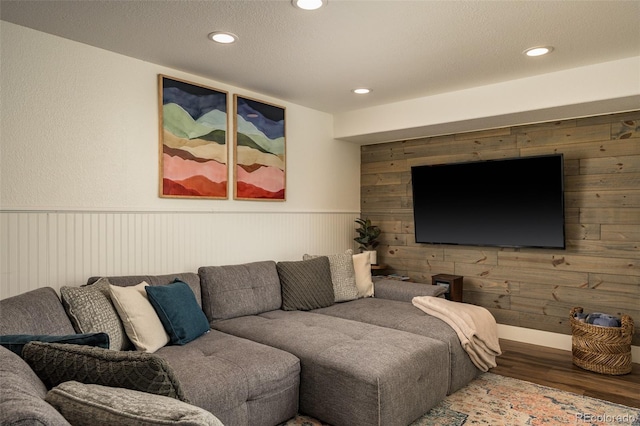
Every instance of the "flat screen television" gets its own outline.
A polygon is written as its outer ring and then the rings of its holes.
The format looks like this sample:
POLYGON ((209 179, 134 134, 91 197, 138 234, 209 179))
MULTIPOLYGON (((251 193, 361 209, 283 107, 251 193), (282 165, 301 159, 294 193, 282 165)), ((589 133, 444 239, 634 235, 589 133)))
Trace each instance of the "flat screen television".
POLYGON ((511 247, 565 248, 563 161, 563 154, 450 164, 415 166, 411 168, 415 233, 416 243, 511 247))

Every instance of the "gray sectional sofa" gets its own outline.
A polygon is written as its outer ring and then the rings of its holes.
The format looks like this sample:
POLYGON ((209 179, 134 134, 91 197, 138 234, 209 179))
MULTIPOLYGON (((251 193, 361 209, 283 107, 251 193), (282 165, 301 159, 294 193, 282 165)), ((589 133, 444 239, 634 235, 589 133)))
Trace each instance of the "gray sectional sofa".
MULTIPOLYGON (((442 321, 425 314, 410 303, 411 297, 419 295, 438 295, 440 288, 383 279, 375 283, 375 297, 358 299, 304 311, 283 309, 283 288, 276 262, 266 261, 237 265, 200 268, 198 272, 153 276, 107 277, 112 285, 133 286, 145 281, 153 286, 169 284, 177 278, 191 288, 211 327, 210 331, 184 345, 167 345, 156 351, 154 356, 161 358, 181 385, 185 401, 212 414, 225 425, 277 425, 293 417, 299 412, 333 425, 407 425, 430 409, 447 395, 459 389, 481 373, 464 352, 454 331, 442 321)), ((0 379, 4 384, 0 406, 0 424, 69 424, 44 400, 48 390, 16 354, 0 347, 0 379)), ((27 293, 0 301, 0 335, 69 335, 77 332, 56 292, 50 288, 41 288, 27 293)))

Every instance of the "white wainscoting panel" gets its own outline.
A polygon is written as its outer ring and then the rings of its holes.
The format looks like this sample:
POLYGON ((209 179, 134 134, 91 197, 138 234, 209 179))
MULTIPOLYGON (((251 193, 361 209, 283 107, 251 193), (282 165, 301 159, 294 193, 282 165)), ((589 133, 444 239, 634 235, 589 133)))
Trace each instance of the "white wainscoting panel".
POLYGON ((40 287, 49 286, 58 290, 61 286, 84 284, 89 276, 148 274, 152 275, 188 271, 196 272, 199 266, 232 264, 264 260, 299 260, 304 253, 321 254, 335 253, 354 247, 356 212, 116 212, 0 211, 0 299, 19 294, 40 287))

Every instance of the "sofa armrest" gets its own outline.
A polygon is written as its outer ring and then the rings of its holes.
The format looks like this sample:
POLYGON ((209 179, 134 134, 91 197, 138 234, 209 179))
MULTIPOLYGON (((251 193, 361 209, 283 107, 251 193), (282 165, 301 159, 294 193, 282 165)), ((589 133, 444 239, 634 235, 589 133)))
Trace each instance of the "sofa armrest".
POLYGON ((23 359, 15 353, 1 346, 0 347, 0 425, 27 425, 58 426, 71 426, 69 422, 52 406, 45 401, 47 390, 45 386, 23 359))
POLYGON ((445 293, 446 289, 442 286, 388 279, 376 279, 374 282, 374 294, 376 298, 386 299, 399 301, 410 302, 415 296, 432 296, 437 297, 445 293))
POLYGON ((75 334, 76 332, 55 290, 50 287, 43 287, 14 296, 0 300, 0 335, 28 334, 35 335, 66 335, 75 334))

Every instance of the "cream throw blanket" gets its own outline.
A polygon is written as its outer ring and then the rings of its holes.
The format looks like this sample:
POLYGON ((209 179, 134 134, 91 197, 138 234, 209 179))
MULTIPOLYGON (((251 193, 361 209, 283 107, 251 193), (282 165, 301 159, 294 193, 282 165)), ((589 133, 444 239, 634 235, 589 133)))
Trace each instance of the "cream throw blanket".
POLYGON ((481 370, 486 372, 491 368, 496 367, 496 356, 501 354, 497 332, 497 325, 494 317, 487 309, 474 305, 450 301, 439 297, 419 296, 412 299, 412 304, 426 313, 442 320, 452 327, 457 334, 463 347, 470 357, 473 363, 481 370))

